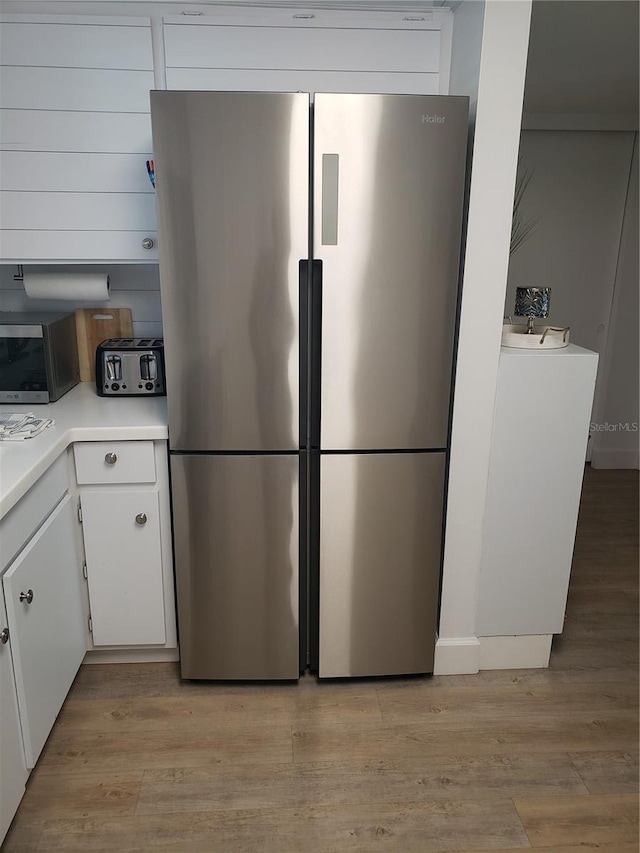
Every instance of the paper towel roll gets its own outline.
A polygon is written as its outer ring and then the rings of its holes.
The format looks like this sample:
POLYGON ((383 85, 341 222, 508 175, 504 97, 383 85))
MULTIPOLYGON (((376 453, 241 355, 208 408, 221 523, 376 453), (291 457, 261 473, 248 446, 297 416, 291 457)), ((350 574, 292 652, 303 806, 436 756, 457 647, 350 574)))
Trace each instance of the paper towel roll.
POLYGON ((28 298, 43 300, 72 300, 76 302, 104 302, 109 300, 109 278, 107 274, 101 273, 25 273, 23 279, 25 291, 28 298))

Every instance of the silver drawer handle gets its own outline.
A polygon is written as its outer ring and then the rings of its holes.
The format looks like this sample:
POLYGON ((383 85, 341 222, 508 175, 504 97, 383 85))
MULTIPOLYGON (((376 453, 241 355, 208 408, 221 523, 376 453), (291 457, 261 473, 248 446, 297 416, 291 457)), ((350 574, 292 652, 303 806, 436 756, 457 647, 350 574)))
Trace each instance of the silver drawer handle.
POLYGON ((32 589, 30 589, 26 592, 20 592, 19 600, 22 602, 26 602, 27 604, 31 604, 34 598, 34 594, 32 589))
POLYGON ((0 643, 5 644, 8 642, 9 638, 9 630, 8 628, 4 628, 0 633, 0 643))
POLYGON ((136 524, 141 525, 142 525, 146 524, 147 520, 147 515, 144 513, 138 513, 135 518, 136 524))
POLYGON ((114 452, 110 452, 105 455, 105 462, 110 465, 114 465, 117 461, 117 456, 114 452))

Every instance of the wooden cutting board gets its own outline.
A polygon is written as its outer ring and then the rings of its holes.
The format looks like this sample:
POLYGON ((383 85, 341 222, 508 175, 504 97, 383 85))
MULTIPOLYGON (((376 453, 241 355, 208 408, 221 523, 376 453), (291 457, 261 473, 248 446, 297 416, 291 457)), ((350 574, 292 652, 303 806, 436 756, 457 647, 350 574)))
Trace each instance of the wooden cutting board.
POLYGON ((80 381, 95 381, 95 353, 98 345, 104 340, 110 338, 133 338, 131 310, 127 308, 101 309, 79 309, 75 311, 80 377, 80 381))

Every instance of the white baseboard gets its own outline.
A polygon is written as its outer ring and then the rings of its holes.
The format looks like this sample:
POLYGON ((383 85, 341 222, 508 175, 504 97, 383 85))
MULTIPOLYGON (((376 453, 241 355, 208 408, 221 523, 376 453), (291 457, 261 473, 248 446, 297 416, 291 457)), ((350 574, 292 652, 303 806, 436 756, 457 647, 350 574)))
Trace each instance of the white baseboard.
POLYGON ((476 674, 479 670, 480 652, 480 643, 477 637, 460 637, 456 638, 438 638, 435 649, 434 670, 434 675, 476 674))
POLYGON ((90 664, 135 663, 170 662, 179 660, 178 648, 150 648, 136 649, 128 648, 124 649, 91 650, 86 653, 83 663, 90 664))
POLYGON ((543 635, 479 637, 479 670, 503 669, 548 668, 553 634, 543 635))
POLYGON ((548 667, 553 634, 543 635, 440 638, 436 642, 434 665, 434 675, 446 675, 475 674, 481 670, 543 668, 548 667))
POLYGON ((637 450, 599 450, 595 447, 591 454, 591 464, 594 469, 638 469, 640 466, 640 452, 637 450))
MULTIPOLYGON (((548 666, 553 635, 543 635, 482 637, 438 638, 435 650, 434 675, 476 674, 479 670, 494 669, 542 668, 548 666)), ((90 650, 86 653, 84 664, 166 662, 179 660, 178 649, 158 648, 129 649, 90 650)))

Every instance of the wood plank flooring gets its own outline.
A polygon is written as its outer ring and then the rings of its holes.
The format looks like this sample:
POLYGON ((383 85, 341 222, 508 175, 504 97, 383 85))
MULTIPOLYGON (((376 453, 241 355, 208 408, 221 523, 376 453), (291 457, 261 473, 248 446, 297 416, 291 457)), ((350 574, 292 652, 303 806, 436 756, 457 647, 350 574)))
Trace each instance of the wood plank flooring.
POLYGON ((4 845, 3 851, 148 851, 158 849, 223 853, 295 853, 480 851, 510 853, 534 848, 549 853, 577 853, 585 848, 614 853, 638 853, 638 473, 587 469, 564 634, 555 640, 549 670, 491 671, 467 676, 318 683, 308 676, 298 684, 267 685, 181 683, 175 664, 83 666, 48 741, 4 845))

